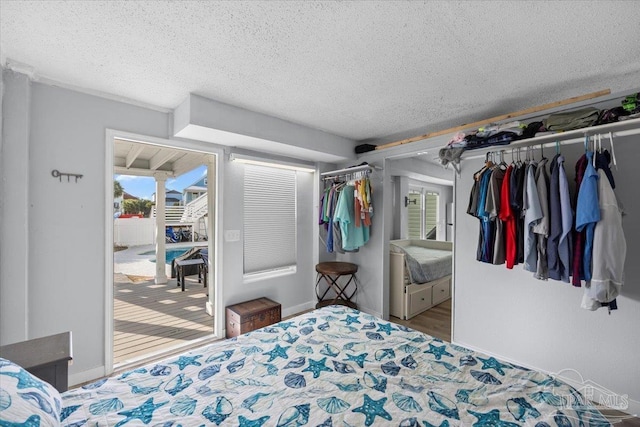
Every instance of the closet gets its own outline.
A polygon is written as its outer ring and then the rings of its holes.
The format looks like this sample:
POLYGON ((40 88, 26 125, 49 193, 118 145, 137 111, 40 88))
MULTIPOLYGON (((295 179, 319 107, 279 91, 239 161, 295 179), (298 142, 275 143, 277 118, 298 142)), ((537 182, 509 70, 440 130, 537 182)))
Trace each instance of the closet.
POLYGON ((318 222, 321 227, 321 237, 328 253, 338 252, 340 253, 357 251, 369 241, 370 235, 370 230, 374 216, 373 199, 373 189, 369 177, 374 167, 369 165, 361 165, 353 167, 322 173, 324 187, 321 193, 319 205, 318 222))

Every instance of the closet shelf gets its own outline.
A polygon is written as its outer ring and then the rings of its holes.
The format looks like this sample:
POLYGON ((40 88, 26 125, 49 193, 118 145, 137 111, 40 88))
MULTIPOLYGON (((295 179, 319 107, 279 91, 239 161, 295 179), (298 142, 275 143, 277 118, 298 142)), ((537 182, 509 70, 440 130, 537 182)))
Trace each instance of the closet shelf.
POLYGON ((637 118, 618 122, 589 127, 548 135, 520 140, 517 140, 507 145, 497 145, 466 151, 461 155, 461 160, 467 160, 480 158, 484 158, 487 152, 492 152, 507 151, 516 148, 523 148, 541 145, 545 147, 555 146, 556 142, 565 145, 585 142, 583 137, 601 134, 607 134, 611 132, 613 137, 622 137, 640 134, 640 118, 637 118))

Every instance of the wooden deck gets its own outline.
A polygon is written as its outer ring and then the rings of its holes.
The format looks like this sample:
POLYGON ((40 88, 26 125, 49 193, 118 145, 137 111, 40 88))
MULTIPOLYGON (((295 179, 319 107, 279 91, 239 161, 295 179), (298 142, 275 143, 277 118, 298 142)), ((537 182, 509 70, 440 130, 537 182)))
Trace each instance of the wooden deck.
POLYGON ((182 292, 175 279, 170 279, 167 284, 156 284, 151 280, 132 280, 127 275, 115 274, 114 282, 114 364, 118 365, 142 357, 146 354, 158 352, 195 339, 210 336, 213 332, 213 318, 205 312, 206 290, 197 280, 197 276, 187 276, 186 281, 186 291, 182 292))

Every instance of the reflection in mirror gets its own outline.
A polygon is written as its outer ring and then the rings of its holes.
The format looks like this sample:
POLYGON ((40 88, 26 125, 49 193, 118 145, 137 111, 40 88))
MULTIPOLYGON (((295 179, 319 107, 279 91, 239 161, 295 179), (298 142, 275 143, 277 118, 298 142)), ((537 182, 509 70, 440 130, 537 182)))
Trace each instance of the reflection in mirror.
POLYGON ((391 171, 393 195, 393 227, 390 239, 408 239, 452 241, 453 223, 452 208, 454 171, 443 168, 427 154, 420 154, 407 158, 400 158, 388 161, 387 166, 391 171))

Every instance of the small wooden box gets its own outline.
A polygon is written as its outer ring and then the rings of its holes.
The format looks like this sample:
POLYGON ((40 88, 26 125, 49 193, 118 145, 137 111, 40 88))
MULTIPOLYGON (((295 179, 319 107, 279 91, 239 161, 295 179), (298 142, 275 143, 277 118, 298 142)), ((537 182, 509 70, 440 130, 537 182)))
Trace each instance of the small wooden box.
POLYGON ((267 298, 261 298, 229 306, 226 309, 226 337, 231 338, 281 321, 281 305, 267 298))

